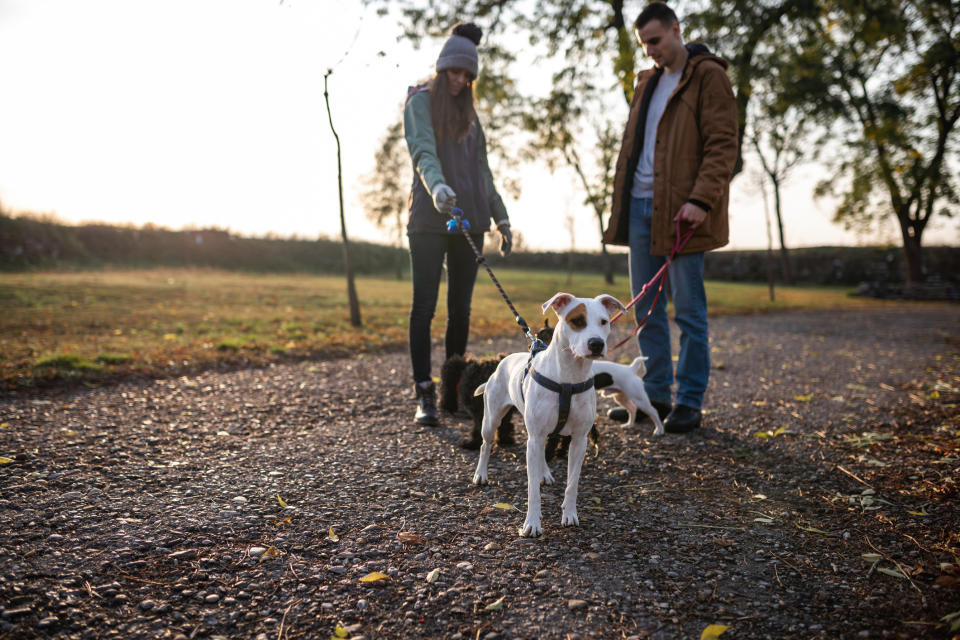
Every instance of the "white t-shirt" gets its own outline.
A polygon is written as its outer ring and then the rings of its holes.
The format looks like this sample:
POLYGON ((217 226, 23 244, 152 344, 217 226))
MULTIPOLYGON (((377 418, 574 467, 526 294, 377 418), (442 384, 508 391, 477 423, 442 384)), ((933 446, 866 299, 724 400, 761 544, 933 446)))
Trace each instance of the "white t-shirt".
POLYGON ((658 125, 670 96, 676 87, 682 74, 681 70, 672 73, 664 72, 654 90, 650 100, 646 117, 643 146, 635 174, 631 191, 631 196, 635 198, 652 198, 654 183, 654 152, 658 125))

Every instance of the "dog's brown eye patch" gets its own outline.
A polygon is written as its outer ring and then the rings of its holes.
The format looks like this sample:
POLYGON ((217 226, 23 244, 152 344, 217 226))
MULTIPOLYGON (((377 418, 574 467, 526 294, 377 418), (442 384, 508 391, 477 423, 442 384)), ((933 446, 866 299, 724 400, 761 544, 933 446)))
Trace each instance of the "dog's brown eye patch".
POLYGON ((586 311, 585 305, 580 304, 566 315, 565 320, 572 329, 576 331, 580 331, 586 328, 587 324, 586 311))

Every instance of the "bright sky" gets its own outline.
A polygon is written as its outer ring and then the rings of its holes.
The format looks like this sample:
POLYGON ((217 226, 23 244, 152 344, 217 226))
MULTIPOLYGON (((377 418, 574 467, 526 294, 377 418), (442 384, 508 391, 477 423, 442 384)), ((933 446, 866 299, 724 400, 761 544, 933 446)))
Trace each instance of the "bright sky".
MULTIPOLYGON (((358 198, 363 176, 373 171, 373 153, 385 129, 398 118, 407 86, 430 75, 442 42, 426 43, 419 52, 397 38, 400 30, 389 16, 381 17, 355 0, 186 0, 0 0, 0 199, 8 210, 52 213, 69 222, 93 221, 151 223, 172 228, 218 226, 244 234, 339 235, 336 152, 323 99, 323 73, 337 64, 329 83, 333 116, 342 144, 347 225, 351 238, 386 241, 386 236, 367 221, 358 198)), ((576 245, 579 250, 599 250, 599 231, 570 175, 525 166, 520 201, 505 198, 511 218, 531 248, 561 250, 570 247, 570 236, 560 221, 572 212, 577 216, 576 245)), ((799 171, 785 195, 788 246, 898 242, 896 234, 855 236, 830 223, 830 203, 811 201, 817 168, 799 171)), ((731 206, 731 248, 766 247, 762 199, 749 174, 734 181, 731 206)), ((924 238, 956 243, 957 227, 942 223, 924 238)))

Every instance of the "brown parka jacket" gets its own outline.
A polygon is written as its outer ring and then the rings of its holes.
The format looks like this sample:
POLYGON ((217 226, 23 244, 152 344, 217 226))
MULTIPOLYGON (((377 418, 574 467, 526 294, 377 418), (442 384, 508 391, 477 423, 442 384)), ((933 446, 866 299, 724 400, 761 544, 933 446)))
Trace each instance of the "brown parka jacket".
MULTIPOLYGON (((669 255, 674 245, 676 230, 675 216, 684 202, 693 202, 709 213, 681 253, 704 252, 727 245, 729 232, 728 217, 729 180, 738 154, 738 124, 736 104, 726 71, 727 63, 700 44, 687 44, 689 57, 677 86, 669 98, 658 126, 654 160, 654 186, 651 255, 669 255)), ((615 172, 611 215, 603 239, 604 244, 629 245, 629 213, 632 183, 643 145, 645 118, 651 95, 663 69, 652 68, 639 74, 615 172)), ((688 227, 681 223, 681 233, 688 227)))

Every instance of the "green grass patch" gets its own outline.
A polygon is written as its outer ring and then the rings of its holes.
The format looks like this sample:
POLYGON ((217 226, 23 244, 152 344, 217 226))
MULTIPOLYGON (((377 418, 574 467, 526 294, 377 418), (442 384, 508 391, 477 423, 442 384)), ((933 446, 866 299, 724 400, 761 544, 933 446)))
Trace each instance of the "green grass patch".
POLYGON ((103 367, 87 360, 78 354, 69 353, 41 357, 34 362, 36 367, 58 369, 69 371, 101 371, 103 367))
MULTIPOLYGON (((391 278, 360 277, 356 280, 363 324, 359 330, 350 326, 344 278, 337 276, 269 275, 203 270, 152 269, 73 272, 0 273, 0 299, 5 310, 0 325, 0 383, 29 385, 64 371, 93 376, 102 366, 121 366, 126 373, 166 375, 178 370, 195 370, 223 362, 263 364, 282 357, 320 357, 406 346, 412 284, 391 278)), ((777 287, 775 300, 771 302, 766 285, 707 282, 709 314, 759 313, 792 309, 879 308, 912 303, 851 298, 851 289, 777 287)), ((606 285, 600 274, 576 273, 570 282, 564 272, 497 269, 496 275, 521 315, 534 327, 542 325, 541 304, 559 290, 586 297, 606 292, 625 302, 631 298, 626 274, 618 275, 615 285, 606 285)), ((519 349, 524 344, 510 311, 484 271, 479 270, 471 314, 471 343, 499 336, 516 336, 519 349)), ((434 338, 442 338, 446 319, 446 286, 442 283, 433 329, 434 338)), ((633 328, 632 319, 616 324, 621 336, 633 328)))
POLYGON ((95 361, 102 364, 113 365, 126 364, 132 360, 132 356, 128 354, 107 352, 105 353, 100 353, 95 357, 95 361))

